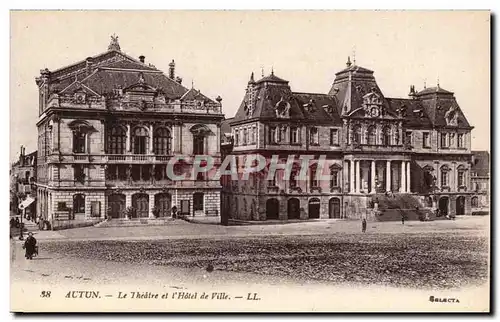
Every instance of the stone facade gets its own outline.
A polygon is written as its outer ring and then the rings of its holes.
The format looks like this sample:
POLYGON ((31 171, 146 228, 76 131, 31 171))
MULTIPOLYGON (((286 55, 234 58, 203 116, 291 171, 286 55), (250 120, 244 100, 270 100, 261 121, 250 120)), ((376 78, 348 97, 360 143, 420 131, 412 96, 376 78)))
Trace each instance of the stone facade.
POLYGON ((189 89, 182 86, 182 79, 175 75, 175 61, 170 62, 168 75, 145 62, 145 56, 140 56, 138 61, 121 51, 115 37, 108 51, 67 67, 51 71, 44 69, 36 80, 40 94, 40 115, 39 122, 37 196, 39 213, 48 220, 59 220, 107 218, 125 218, 128 212, 132 218, 170 217, 174 206, 185 215, 220 216, 220 182, 208 176, 187 176, 185 180, 175 181, 167 175, 167 164, 175 157, 184 156, 183 163, 174 167, 175 171, 191 174, 196 157, 213 158, 215 165, 220 164, 220 128, 223 117, 220 97, 213 101, 194 88, 189 89))
MULTIPOLYGON (((243 159, 255 154, 265 157, 268 164, 273 156, 278 156, 280 165, 286 163, 290 156, 295 156, 292 171, 278 170, 274 179, 268 177, 269 167, 264 168, 255 179, 234 181, 227 177, 223 179, 223 211, 228 218, 246 220, 330 218, 335 219, 358 218, 373 214, 374 202, 395 195, 402 195, 401 208, 427 209, 432 212, 451 216, 471 213, 471 157, 470 138, 472 129, 457 103, 453 93, 438 86, 417 91, 411 85, 409 98, 386 98, 378 86, 372 71, 348 62, 347 68, 337 73, 329 94, 292 92, 289 82, 272 74, 257 81, 251 76, 243 101, 235 116, 224 125, 232 140, 223 147, 223 155, 233 155, 243 159), (293 180, 303 164, 307 166, 307 175, 302 181, 293 180), (318 181, 314 174, 319 172, 326 176, 318 181), (309 158, 308 163, 300 163, 299 156, 309 158)), ((238 170, 241 177, 245 161, 240 160, 238 170)))

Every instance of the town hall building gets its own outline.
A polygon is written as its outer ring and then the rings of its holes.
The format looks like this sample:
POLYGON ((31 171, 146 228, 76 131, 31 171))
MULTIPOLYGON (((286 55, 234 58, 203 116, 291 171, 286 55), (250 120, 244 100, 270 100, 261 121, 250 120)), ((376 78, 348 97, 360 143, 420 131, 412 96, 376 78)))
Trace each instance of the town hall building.
POLYGON ((234 155, 238 160, 240 173, 246 158, 259 154, 270 160, 273 155, 279 155, 280 163, 286 163, 289 155, 310 156, 306 179, 298 180, 302 162, 295 162, 288 178, 283 170, 278 170, 273 178, 258 174, 247 181, 223 179, 223 212, 228 218, 243 220, 280 220, 326 218, 343 219, 367 216, 380 220, 402 216, 418 217, 426 215, 447 217, 469 213, 471 206, 471 127, 461 110, 453 93, 438 86, 417 90, 412 85, 407 98, 387 98, 376 82, 373 71, 351 63, 349 58, 346 67, 337 73, 329 93, 304 93, 293 91, 288 81, 273 74, 256 81, 252 73, 242 102, 234 117, 225 121, 232 138, 231 144, 225 144, 223 153, 234 155), (317 171, 327 174, 328 180, 317 180, 317 171))

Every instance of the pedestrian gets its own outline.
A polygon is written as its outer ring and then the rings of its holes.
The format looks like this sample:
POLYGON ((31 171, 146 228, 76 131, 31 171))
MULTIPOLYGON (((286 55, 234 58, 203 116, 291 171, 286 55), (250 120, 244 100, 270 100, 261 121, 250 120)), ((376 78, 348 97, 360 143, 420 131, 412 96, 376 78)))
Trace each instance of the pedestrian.
POLYGON ((405 217, 403 213, 401 216, 402 225, 403 224, 404 226, 405 221, 405 217))
POLYGON ((29 232, 28 237, 25 241, 23 247, 25 250, 25 255, 26 259, 32 260, 33 255, 36 253, 36 245, 37 241, 36 240, 33 236, 33 232, 29 232))
POLYGON ((365 218, 363 218, 362 221, 362 232, 364 233, 366 232, 367 222, 365 218))
POLYGON ((16 217, 15 220, 15 228, 19 228, 20 224, 20 222, 19 217, 16 217))

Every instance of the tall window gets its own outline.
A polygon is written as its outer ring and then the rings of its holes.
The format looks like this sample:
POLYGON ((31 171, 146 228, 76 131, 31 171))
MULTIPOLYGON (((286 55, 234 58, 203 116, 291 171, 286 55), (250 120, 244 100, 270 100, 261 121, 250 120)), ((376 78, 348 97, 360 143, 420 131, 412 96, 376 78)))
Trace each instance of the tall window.
POLYGON ((85 178, 84 167, 84 166, 80 164, 77 164, 73 165, 74 176, 74 180, 77 182, 84 183, 85 178))
POLYGON ((276 143, 276 128, 275 126, 271 126, 269 127, 268 138, 268 142, 271 143, 276 143))
POLYGON ((204 194, 200 192, 197 192, 193 194, 193 210, 196 211, 203 211, 204 209, 204 194))
POLYGON ((338 129, 330 129, 330 145, 334 146, 339 145, 339 142, 338 129))
POLYGON ((251 133, 250 136, 251 144, 255 144, 256 142, 256 126, 253 126, 250 133, 251 133))
POLYGON ((361 144, 361 126, 359 125, 355 125, 353 129, 353 143, 356 144, 361 144))
POLYGON ((375 126, 369 126, 367 130, 367 144, 370 145, 375 145, 376 143, 376 139, 375 126))
POLYGON ((246 129, 243 129, 243 145, 249 144, 248 129, 244 128, 246 129))
POLYGON ((235 130, 235 138, 234 142, 235 146, 238 146, 240 144, 239 139, 239 130, 235 130))
POLYGON ((76 131, 73 131, 73 152, 76 153, 85 153, 86 149, 86 133, 82 131, 78 130, 74 130, 76 131))
POLYGON ((441 186, 449 186, 449 174, 447 170, 442 169, 441 172, 441 186))
POLYGON ((441 133, 440 140, 440 144, 441 148, 447 148, 449 147, 448 140, 448 134, 446 133, 441 133))
POLYGON ((464 187, 465 185, 465 171, 463 169, 459 169, 458 172, 458 187, 464 187))
POLYGON ((166 128, 158 128, 155 133, 153 139, 154 153, 158 155, 169 155, 171 152, 171 137, 170 130, 166 128))
POLYGON ((477 208, 479 206, 478 203, 478 198, 479 197, 475 196, 471 198, 471 207, 473 208, 477 208))
POLYGON ((391 132, 390 128, 386 126, 386 127, 383 128, 382 133, 382 144, 386 146, 392 145, 391 144, 391 132))
POLYGON ((330 171, 330 186, 331 188, 338 187, 339 185, 339 170, 335 168, 331 168, 330 171))
POLYGON ((73 212, 76 214, 84 214, 85 212, 85 196, 81 194, 75 194, 73 198, 73 212))
POLYGON ((310 144, 313 145, 319 145, 319 133, 318 128, 314 127, 310 128, 310 144))
POLYGON ((205 140, 204 136, 200 135, 195 135, 193 138, 193 154, 201 154, 201 155, 205 154, 205 149, 204 144, 205 146, 205 140))
POLYGON ((299 143, 299 131, 298 127, 291 127, 290 130, 290 142, 291 144, 295 144, 299 143))
POLYGON ((318 187, 318 183, 316 175, 317 173, 317 167, 315 164, 310 167, 310 178, 309 176, 310 183, 310 187, 318 187))
POLYGON ((149 141, 148 131, 145 128, 141 127, 137 127, 134 131, 133 140, 134 154, 146 154, 149 141))
POLYGON ((125 131, 122 127, 118 126, 115 126, 110 129, 108 140, 108 153, 113 154, 125 154, 126 144, 126 135, 125 131))
POLYGON ((300 170, 295 168, 291 170, 290 179, 289 183, 291 188, 293 188, 297 187, 297 177, 300 170))
POLYGON ((449 136, 449 147, 453 147, 454 145, 455 134, 454 133, 450 133, 449 136))
POLYGON ((424 132, 423 135, 423 147, 425 148, 429 148, 431 147, 430 140, 430 133, 426 132, 424 132))
POLYGON ((268 185, 272 187, 276 187, 277 185, 276 186, 276 181, 277 171, 275 171, 273 176, 271 178, 268 183, 268 185))
POLYGON ((412 145, 413 143, 412 136, 412 132, 410 131, 406 131, 405 136, 405 143, 409 145, 412 145))
POLYGON ((457 138, 458 142, 458 148, 463 148, 465 147, 464 142, 464 135, 465 134, 462 133, 458 134, 457 138))

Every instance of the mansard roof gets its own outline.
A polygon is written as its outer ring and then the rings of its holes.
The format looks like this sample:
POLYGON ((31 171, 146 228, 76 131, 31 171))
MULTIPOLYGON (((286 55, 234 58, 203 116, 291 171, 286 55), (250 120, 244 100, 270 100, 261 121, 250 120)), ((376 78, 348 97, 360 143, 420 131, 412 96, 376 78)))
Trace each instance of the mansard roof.
POLYGON ((415 99, 393 98, 386 98, 389 107, 392 112, 399 115, 399 111, 400 111, 406 125, 410 127, 420 127, 427 128, 432 127, 432 123, 424 107, 420 101, 415 99))

